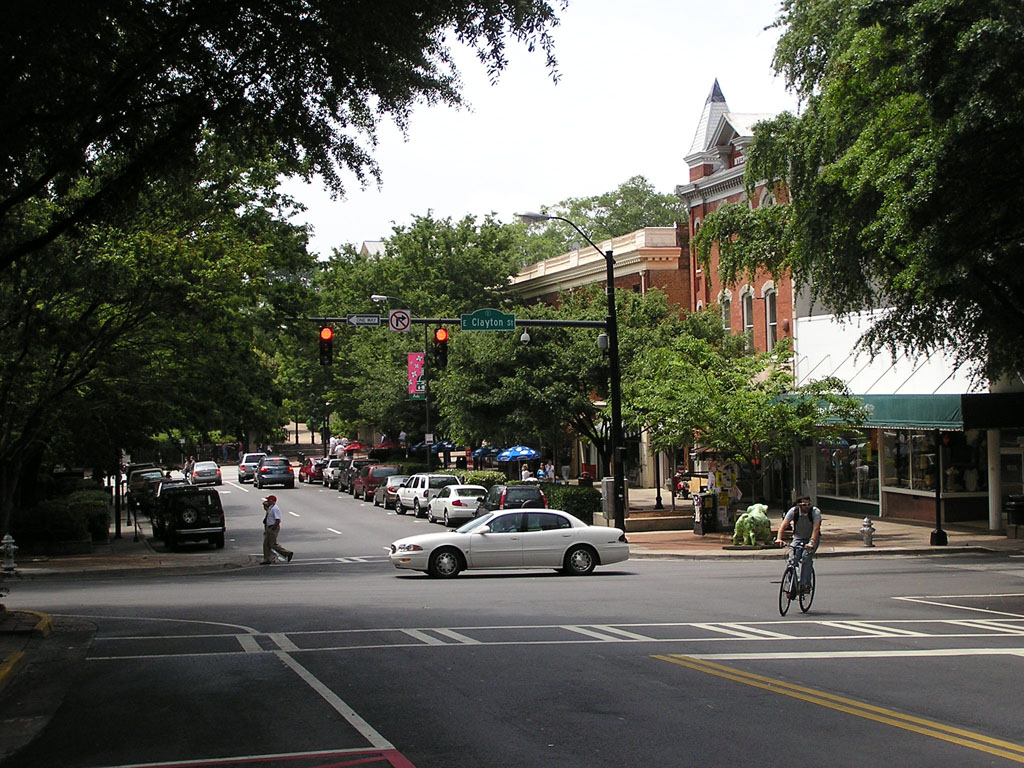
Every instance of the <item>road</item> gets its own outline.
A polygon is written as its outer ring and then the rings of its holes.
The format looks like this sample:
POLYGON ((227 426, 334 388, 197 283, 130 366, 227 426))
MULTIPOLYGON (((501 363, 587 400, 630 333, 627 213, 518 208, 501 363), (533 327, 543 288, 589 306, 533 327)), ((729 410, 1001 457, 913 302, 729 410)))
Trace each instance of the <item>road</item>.
MULTIPOLYGON (((166 765, 319 766, 374 765, 437 767, 587 766, 996 765, 1024 762, 1021 686, 1024 670, 1024 559, 1003 556, 869 557, 818 560, 819 593, 810 614, 777 615, 778 561, 632 560, 578 579, 549 572, 467 572, 448 582, 394 570, 386 561, 385 546, 394 538, 435 527, 316 486, 277 491, 285 520, 280 540, 297 553, 293 563, 223 572, 146 578, 41 579, 20 585, 7 602, 96 626, 95 636, 60 709, 40 738, 4 763, 5 768, 166 765)), ((228 550, 240 555, 260 552, 261 491, 229 483, 221 490, 228 517, 228 550)))

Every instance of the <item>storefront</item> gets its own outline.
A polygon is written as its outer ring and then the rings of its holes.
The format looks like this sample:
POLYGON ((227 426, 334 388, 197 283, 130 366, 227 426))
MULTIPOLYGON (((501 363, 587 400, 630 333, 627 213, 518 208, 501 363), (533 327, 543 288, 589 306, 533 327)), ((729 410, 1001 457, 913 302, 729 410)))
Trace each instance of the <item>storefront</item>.
POLYGON ((990 524, 999 518, 994 513, 1008 494, 1022 492, 1024 478, 1024 394, 1003 395, 860 395, 870 413, 862 427, 831 441, 801 450, 800 475, 803 487, 812 487, 820 505, 836 511, 933 522, 939 513, 943 522, 990 524), (996 473, 989 458, 998 455, 996 473), (989 494, 990 484, 997 488, 997 494, 989 494))

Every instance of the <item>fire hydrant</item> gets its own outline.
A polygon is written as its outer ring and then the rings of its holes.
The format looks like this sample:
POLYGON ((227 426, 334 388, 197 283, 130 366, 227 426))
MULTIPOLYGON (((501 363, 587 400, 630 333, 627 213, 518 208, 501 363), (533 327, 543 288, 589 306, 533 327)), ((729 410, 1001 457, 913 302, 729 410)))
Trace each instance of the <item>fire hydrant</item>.
POLYGON ((9 533, 5 535, 0 543, 0 553, 2 553, 3 561, 2 567, 4 571, 10 571, 15 570, 16 566, 14 560, 14 553, 19 548, 15 545, 13 537, 9 533))
POLYGON ((866 517, 863 521, 862 527, 860 531, 865 546, 869 547, 874 546, 873 541, 873 537, 875 530, 870 519, 866 517))

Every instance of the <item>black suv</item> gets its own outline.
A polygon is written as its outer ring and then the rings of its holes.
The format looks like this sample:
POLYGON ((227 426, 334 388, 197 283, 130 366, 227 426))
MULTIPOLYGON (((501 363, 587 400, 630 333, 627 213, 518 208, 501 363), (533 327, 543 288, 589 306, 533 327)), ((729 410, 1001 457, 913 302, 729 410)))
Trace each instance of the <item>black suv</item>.
POLYGON ((168 550, 175 551, 181 542, 205 540, 220 550, 225 546, 225 518, 219 493, 211 488, 175 485, 161 488, 151 518, 154 537, 163 539, 168 550))
POLYGON ((489 511, 513 508, 547 508, 548 504, 546 498, 538 485, 534 484, 523 484, 519 485, 495 485, 490 488, 484 499, 477 507, 475 516, 479 516, 489 511))

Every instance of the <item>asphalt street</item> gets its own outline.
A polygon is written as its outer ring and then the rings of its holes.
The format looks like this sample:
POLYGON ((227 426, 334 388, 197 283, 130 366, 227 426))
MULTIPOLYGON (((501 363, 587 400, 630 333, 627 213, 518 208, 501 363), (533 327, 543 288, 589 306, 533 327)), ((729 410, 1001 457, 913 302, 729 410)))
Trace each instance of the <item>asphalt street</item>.
MULTIPOLYGON (((777 559, 631 560, 576 579, 548 571, 468 572, 449 582, 394 570, 383 550, 392 539, 434 527, 313 486, 277 492, 286 518, 280 540, 298 553, 292 564, 222 569, 132 571, 84 578, 74 572, 19 582, 6 601, 9 608, 40 610, 53 618, 54 633, 41 642, 45 663, 32 666, 0 698, 5 732, 22 718, 41 726, 31 743, 6 757, 4 768, 168 765, 409 766, 835 765, 994 765, 1024 761, 1024 727, 1019 684, 1024 660, 1024 560, 1015 552, 819 559, 819 592, 810 611, 779 617, 777 602, 781 561, 777 559), (47 715, 39 696, 60 697, 60 706, 47 715)), ((240 560, 259 553, 262 492, 228 483, 222 494, 229 518, 228 554, 240 560)))

